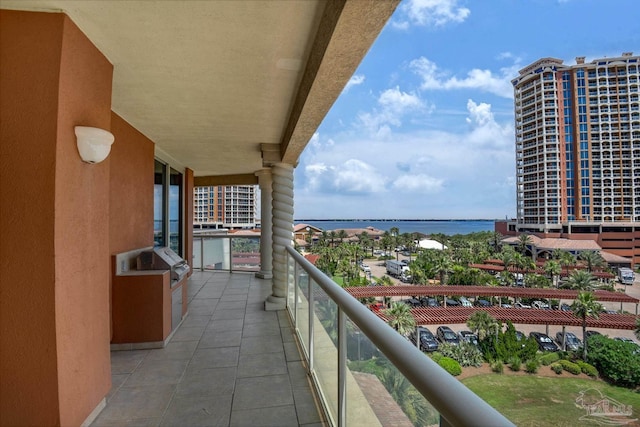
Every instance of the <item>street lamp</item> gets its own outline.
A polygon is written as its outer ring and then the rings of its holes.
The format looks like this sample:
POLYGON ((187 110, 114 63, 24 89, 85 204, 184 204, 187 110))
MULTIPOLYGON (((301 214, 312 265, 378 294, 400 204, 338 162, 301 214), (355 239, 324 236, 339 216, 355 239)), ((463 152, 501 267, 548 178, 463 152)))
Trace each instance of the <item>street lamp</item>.
POLYGON ((305 230, 306 230, 306 239, 305 239, 309 248, 311 245, 310 232, 310 228, 308 225, 305 230))

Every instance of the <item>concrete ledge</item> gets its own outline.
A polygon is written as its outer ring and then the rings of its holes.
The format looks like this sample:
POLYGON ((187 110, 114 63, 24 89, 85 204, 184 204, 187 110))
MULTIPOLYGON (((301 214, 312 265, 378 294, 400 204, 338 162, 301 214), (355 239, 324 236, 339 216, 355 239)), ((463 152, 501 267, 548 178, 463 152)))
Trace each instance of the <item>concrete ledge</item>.
POLYGON ((106 406, 106 398, 103 398, 96 407, 91 413, 84 421, 81 425, 81 427, 86 427, 90 426, 93 422, 106 406))

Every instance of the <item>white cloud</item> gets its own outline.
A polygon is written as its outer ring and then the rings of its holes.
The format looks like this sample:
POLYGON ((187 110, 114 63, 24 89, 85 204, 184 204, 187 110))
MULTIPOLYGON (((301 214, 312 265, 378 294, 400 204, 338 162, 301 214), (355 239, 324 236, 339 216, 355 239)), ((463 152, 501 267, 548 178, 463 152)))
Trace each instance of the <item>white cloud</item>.
POLYGON ((402 125, 402 120, 406 115, 427 110, 424 103, 416 94, 412 93, 403 92, 397 87, 385 90, 379 97, 377 101, 378 107, 369 112, 360 113, 358 116, 359 123, 368 131, 370 135, 374 135, 378 138, 383 139, 391 134, 391 126, 398 127, 402 125))
MULTIPOLYGON (((380 139, 358 129, 344 129, 339 133, 328 135, 319 134, 321 150, 306 150, 301 159, 301 167, 296 170, 295 209, 300 218, 322 215, 329 217, 415 217, 419 218, 456 217, 501 217, 515 206, 513 125, 511 118, 498 122, 489 103, 469 99, 465 105, 467 113, 464 117, 450 116, 451 124, 444 130, 387 126, 388 139, 380 139)), ((386 103, 397 106, 414 103, 394 89, 381 98, 377 108, 386 103)))
POLYGON ((508 67, 501 68, 499 73, 494 73, 490 70, 474 69, 470 70, 465 78, 459 78, 455 76, 450 77, 448 72, 440 70, 435 63, 424 57, 421 57, 410 62, 410 66, 413 70, 422 79, 421 88, 429 90, 475 89, 494 94, 501 97, 508 98, 513 98, 513 89, 510 80, 516 76, 520 66, 516 64, 508 67))
POLYGON ((500 125, 495 121, 494 116, 491 110, 491 105, 487 103, 476 103, 470 98, 467 103, 467 108, 470 116, 466 118, 466 122, 473 128, 467 137, 467 141, 475 147, 481 146, 499 148, 507 148, 511 149, 513 146, 514 130, 511 124, 500 125))
POLYGON ((365 76, 363 75, 353 75, 349 80, 343 90, 343 94, 344 93, 348 92, 351 87, 356 86, 362 84, 365 80, 365 76))
POLYGON ((401 10, 404 16, 401 20, 392 22, 395 28, 402 29, 407 29, 410 24, 421 26, 431 26, 436 27, 443 26, 449 23, 460 23, 467 19, 471 12, 468 8, 464 7, 458 5, 458 0, 409 0, 401 6, 401 10))
POLYGON ((435 178, 425 174, 418 174, 414 175, 403 175, 398 177, 393 183, 393 189, 407 193, 434 193, 442 190, 444 181, 443 179, 435 178))
POLYGON ((324 192, 336 192, 357 193, 361 194, 382 192, 385 188, 385 178, 380 174, 369 164, 361 160, 355 159, 349 159, 335 166, 328 166, 323 163, 311 164, 306 166, 305 170, 309 187, 315 191, 324 192))

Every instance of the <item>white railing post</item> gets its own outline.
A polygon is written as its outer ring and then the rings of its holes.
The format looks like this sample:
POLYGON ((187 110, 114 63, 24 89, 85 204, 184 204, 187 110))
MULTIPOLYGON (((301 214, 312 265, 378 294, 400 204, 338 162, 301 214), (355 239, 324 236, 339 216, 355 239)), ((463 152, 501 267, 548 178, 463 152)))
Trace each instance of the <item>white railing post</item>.
POLYGON ((204 269, 204 236, 200 236, 200 258, 201 270, 203 273, 204 269))
POLYGON ((308 340, 309 352, 309 373, 313 372, 314 368, 314 303, 315 305, 312 283, 310 276, 306 276, 308 277, 307 283, 308 295, 308 322, 309 336, 308 340))
POLYGON ((233 247, 232 249, 233 243, 233 238, 231 237, 228 238, 229 248, 229 270, 231 274, 233 271, 233 247))
POLYGON ((338 427, 346 427, 346 413, 347 405, 346 398, 347 394, 346 385, 346 363, 347 359, 346 350, 346 344, 347 340, 346 333, 346 316, 342 309, 338 306, 337 314, 338 318, 338 417, 337 421, 338 427))

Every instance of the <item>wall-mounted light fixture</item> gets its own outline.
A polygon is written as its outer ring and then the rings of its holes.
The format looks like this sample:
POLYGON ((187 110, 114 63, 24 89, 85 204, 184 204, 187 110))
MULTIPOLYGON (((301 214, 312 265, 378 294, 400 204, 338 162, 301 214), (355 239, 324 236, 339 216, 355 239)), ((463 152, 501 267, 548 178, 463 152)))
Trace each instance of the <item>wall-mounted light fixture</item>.
POLYGON ((77 145, 79 153, 83 161, 94 164, 101 162, 106 159, 110 152, 111 146, 115 139, 113 134, 105 130, 93 127, 77 126, 75 128, 75 132, 77 139, 77 145))

